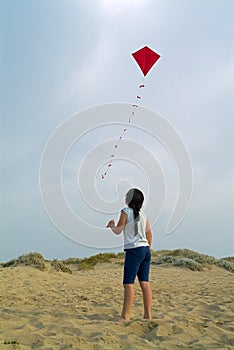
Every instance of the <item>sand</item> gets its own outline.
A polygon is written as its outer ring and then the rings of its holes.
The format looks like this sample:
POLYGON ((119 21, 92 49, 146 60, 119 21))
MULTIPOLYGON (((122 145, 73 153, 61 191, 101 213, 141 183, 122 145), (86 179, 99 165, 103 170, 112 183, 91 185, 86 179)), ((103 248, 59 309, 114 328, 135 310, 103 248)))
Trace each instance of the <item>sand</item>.
POLYGON ((71 274, 60 272, 53 270, 41 271, 31 267, 22 266, 1 268, 1 326, 0 349, 57 349, 61 350, 70 349, 83 350, 104 349, 124 349, 128 350, 153 349, 167 350, 184 349, 211 349, 234 349, 233 298, 233 274, 221 268, 214 266, 204 271, 193 271, 183 268, 151 265, 151 283, 153 294, 152 321, 146 321, 142 320, 143 309, 139 284, 135 285, 135 300, 132 312, 131 322, 125 324, 115 322, 121 311, 123 297, 122 276, 123 266, 115 262, 110 263, 99 263, 92 271, 78 271, 71 274))

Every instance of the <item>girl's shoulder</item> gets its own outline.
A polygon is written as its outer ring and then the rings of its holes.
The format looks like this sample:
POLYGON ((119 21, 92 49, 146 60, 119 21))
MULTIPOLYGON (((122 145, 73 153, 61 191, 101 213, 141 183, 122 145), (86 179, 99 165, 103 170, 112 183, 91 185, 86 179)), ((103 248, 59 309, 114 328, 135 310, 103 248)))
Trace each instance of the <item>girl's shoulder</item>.
POLYGON ((124 207, 122 210, 125 214, 130 215, 128 214, 132 213, 133 210, 132 209, 128 207, 124 207))
POLYGON ((127 218, 127 223, 134 222, 134 216, 133 209, 129 207, 125 207, 121 210, 126 214, 127 218))
POLYGON ((122 210, 127 216, 128 223, 129 222, 134 221, 134 213, 132 208, 128 207, 124 207, 122 210))

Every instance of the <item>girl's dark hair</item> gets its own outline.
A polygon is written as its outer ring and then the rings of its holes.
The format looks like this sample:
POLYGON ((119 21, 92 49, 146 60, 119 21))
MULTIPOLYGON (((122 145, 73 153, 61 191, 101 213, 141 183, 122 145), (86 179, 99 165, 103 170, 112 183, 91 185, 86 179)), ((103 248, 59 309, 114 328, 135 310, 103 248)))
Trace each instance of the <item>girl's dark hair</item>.
POLYGON ((135 236, 138 232, 138 229, 137 224, 139 220, 139 212, 142 206, 144 200, 144 196, 142 192, 139 189, 133 188, 129 190, 126 195, 126 199, 128 207, 132 208, 134 213, 135 225, 135 236))

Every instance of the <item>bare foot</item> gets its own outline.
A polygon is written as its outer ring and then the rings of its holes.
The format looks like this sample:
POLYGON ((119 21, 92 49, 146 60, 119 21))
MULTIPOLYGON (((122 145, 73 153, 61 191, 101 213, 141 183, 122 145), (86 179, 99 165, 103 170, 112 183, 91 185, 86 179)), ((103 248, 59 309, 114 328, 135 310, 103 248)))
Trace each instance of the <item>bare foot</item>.
POLYGON ((151 316, 144 316, 143 319, 146 320, 151 320, 151 316))
POLYGON ((119 317, 116 321, 116 322, 123 323, 130 322, 130 319, 124 319, 123 317, 119 317))

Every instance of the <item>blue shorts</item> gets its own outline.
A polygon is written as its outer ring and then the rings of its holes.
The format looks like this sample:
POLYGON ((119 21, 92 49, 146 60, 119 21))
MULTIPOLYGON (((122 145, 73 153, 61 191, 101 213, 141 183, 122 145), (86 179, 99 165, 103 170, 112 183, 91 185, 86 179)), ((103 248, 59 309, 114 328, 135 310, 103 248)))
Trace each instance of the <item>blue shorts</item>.
POLYGON ((146 247, 142 246, 144 247, 139 247, 131 249, 126 249, 125 252, 124 276, 123 280, 123 284, 134 284, 134 282, 137 275, 139 282, 144 282, 142 281, 148 282, 149 280, 149 274, 151 255, 150 249, 147 245, 146 247))

